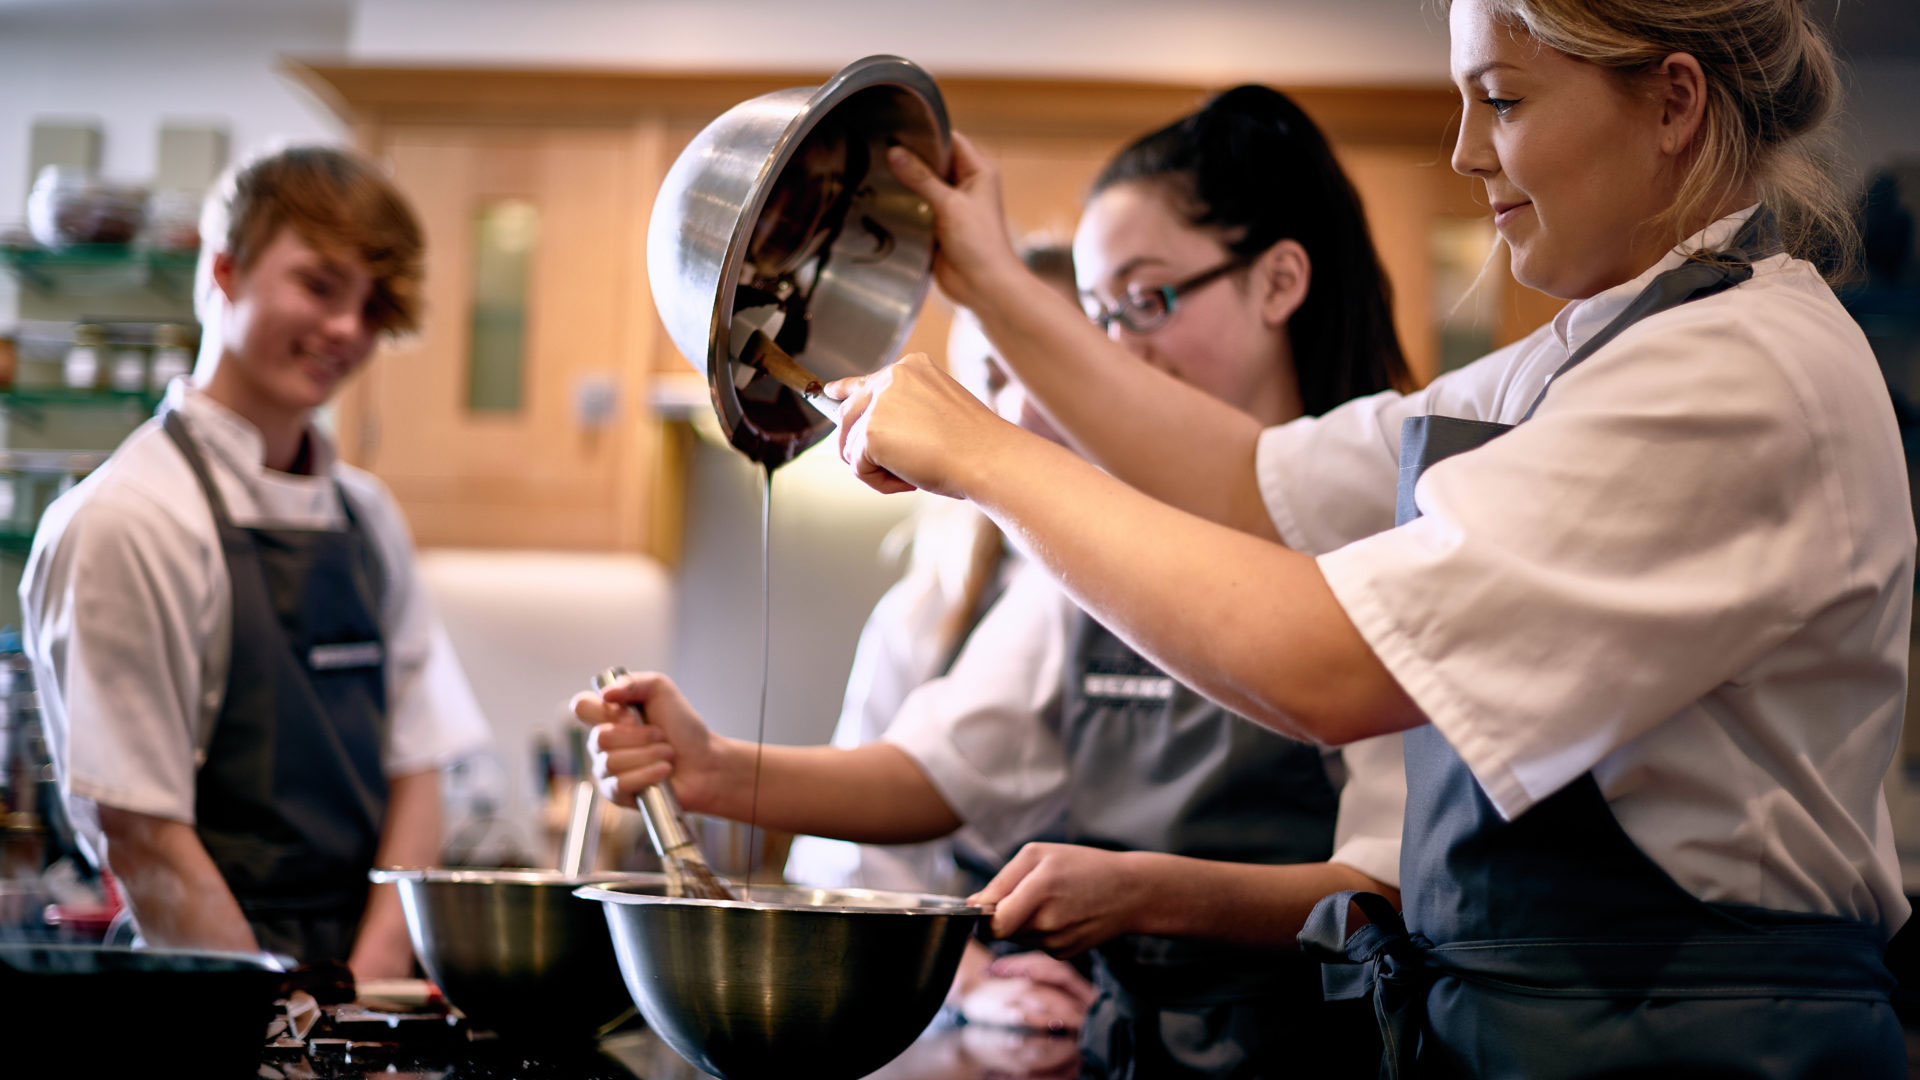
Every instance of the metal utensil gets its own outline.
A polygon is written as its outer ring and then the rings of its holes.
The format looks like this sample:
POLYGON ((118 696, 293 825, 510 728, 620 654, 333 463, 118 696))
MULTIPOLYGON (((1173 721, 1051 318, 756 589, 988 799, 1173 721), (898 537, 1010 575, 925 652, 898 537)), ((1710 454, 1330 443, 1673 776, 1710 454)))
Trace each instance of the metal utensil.
POLYGON ((561 846, 559 872, 569 877, 591 872, 599 841, 601 809, 595 783, 586 776, 585 730, 577 725, 569 731, 577 778, 573 785, 567 825, 561 846))
POLYGON ((556 1043, 585 1042, 632 1014, 632 1001, 623 987, 604 916, 572 895, 580 886, 614 881, 629 889, 666 892, 666 876, 657 873, 572 876, 548 870, 512 869, 413 868, 373 870, 372 882, 396 884, 414 950, 427 974, 448 1000, 476 1025, 524 1041, 556 1043))
POLYGON ((795 886, 750 886, 736 902, 675 898, 621 885, 583 887, 575 895, 602 901, 624 983, 649 1026, 691 1064, 723 1078, 782 1076, 799 1071, 821 1080, 867 1076, 903 1051, 931 1021, 945 997, 971 929, 992 909, 948 897, 856 890, 821 890, 795 886))
POLYGON ((656 308, 678 350, 707 378, 715 412, 730 442, 754 461, 779 466, 824 437, 833 427, 817 401, 799 397, 780 381, 739 360, 745 335, 762 327, 775 344, 825 381, 870 373, 896 358, 931 283, 933 216, 924 202, 898 182, 883 160, 890 145, 904 145, 944 174, 951 166, 950 130, 942 94, 928 72, 897 56, 874 56, 853 62, 818 88, 796 88, 763 95, 728 110, 693 139, 663 180, 648 229, 648 271, 656 308), (770 308, 781 316, 740 321, 739 315, 770 308))
MULTIPOLYGON (((733 895, 712 869, 686 823, 683 811, 667 780, 650 786, 641 793, 640 802, 649 836, 660 859, 672 894, 705 899, 732 899, 733 895)), ((602 692, 628 674, 624 667, 612 667, 595 676, 591 683, 594 689, 602 692)), ((634 721, 643 724, 647 722, 641 708, 629 704, 627 711, 634 721)))

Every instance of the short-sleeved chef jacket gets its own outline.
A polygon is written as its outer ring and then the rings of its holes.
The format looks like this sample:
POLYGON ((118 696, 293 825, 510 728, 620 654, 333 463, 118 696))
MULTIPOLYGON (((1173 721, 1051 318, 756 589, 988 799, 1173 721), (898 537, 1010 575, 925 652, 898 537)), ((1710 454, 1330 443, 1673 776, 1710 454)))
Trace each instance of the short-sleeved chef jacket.
POLYGON ((1723 219, 1634 280, 1569 306, 1541 330, 1410 395, 1380 394, 1263 433, 1256 462, 1266 504, 1285 543, 1314 555, 1334 594, 1372 649, 1470 767, 1488 798, 1510 819, 1590 770, 1627 835, 1683 886, 1703 900, 1850 916, 1896 929, 1908 915, 1882 783, 1898 738, 1905 700, 1915 537, 1899 436, 1884 383, 1863 335, 1810 264, 1780 254, 1757 263, 1748 283, 1640 321, 1555 382, 1535 416, 1482 448, 1432 466, 1415 491, 1422 518, 1392 529, 1401 419, 1426 413, 1510 423, 1519 422, 1554 370, 1684 252, 1726 242, 1753 209, 1723 219))
MULTIPOLYGON (((84 845, 100 852, 95 803, 193 824, 196 775, 224 699, 232 635, 231 584, 212 513, 191 469, 156 418, 134 431, 99 470, 53 503, 42 519, 20 588, 25 637, 63 796, 84 845)), ((383 585, 380 619, 385 641, 390 734, 383 761, 389 777, 430 769, 487 745, 487 728, 418 576, 405 519, 382 484, 369 474, 341 463, 331 441, 315 428, 309 431, 312 476, 266 470, 259 430, 182 379, 169 386, 167 407, 178 409, 237 525, 343 529, 339 492, 343 487, 378 556, 383 585)))
MULTIPOLYGON (((1064 807, 1070 778, 1060 736, 1060 703, 1078 610, 1044 571, 1028 564, 1012 579, 1006 592, 982 620, 946 676, 928 682, 909 695, 884 738, 913 757, 958 816, 999 847, 1001 858, 1057 820, 1064 807)), ((1392 886, 1399 881, 1399 847, 1406 794, 1401 738, 1397 734, 1353 744, 1341 750, 1333 775, 1343 775, 1331 858, 1392 886)))

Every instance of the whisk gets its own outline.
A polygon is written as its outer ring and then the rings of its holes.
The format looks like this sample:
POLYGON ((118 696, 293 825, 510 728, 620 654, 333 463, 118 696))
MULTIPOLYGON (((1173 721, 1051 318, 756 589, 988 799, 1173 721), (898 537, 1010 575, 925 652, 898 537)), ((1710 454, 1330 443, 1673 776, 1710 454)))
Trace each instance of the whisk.
MULTIPOLYGON (((640 802, 649 835, 666 875, 669 895, 699 899, 732 900, 737 898, 711 867, 687 826, 683 812, 667 780, 647 787, 641 794, 640 802)), ((592 683, 594 689, 601 692, 628 674, 624 667, 612 667, 595 676, 592 683)), ((647 722, 643 712, 637 705, 628 705, 627 709, 634 721, 643 724, 647 722)))

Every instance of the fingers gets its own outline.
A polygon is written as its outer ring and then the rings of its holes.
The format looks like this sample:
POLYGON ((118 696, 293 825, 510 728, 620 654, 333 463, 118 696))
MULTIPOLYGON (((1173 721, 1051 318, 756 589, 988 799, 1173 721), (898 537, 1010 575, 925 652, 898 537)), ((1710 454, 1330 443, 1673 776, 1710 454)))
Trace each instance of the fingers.
POLYGON ((887 152, 887 162, 897 179, 905 186, 927 202, 938 215, 954 194, 952 187, 942 180, 924 160, 904 147, 894 146, 887 152))
POLYGON ((656 672, 629 673, 604 690, 602 696, 610 702, 638 705, 644 708, 656 702, 685 705, 685 700, 675 685, 666 675, 656 672))
POLYGON ((991 162, 968 137, 957 131, 952 134, 953 160, 953 181, 956 186, 966 186, 974 177, 991 172, 991 162))
POLYGON ((873 399, 873 391, 885 381, 890 368, 884 368, 870 376, 839 379, 823 386, 823 394, 844 403, 836 432, 837 449, 843 461, 855 465, 858 460, 852 453, 850 442, 858 430, 860 434, 860 450, 864 452, 864 432, 859 422, 867 412, 873 399))
POLYGON ((1024 1026, 1032 1029, 1062 1033, 1079 1031, 1084 1023, 1088 1005, 1045 985, 1032 984, 1025 995, 1015 1003, 1021 1008, 1024 1026))
POLYGON ((1037 863, 1037 856, 1030 858, 1023 864, 1019 860, 1029 852, 1025 848, 982 892, 983 903, 990 893, 998 893, 992 901, 996 906, 990 922, 990 930, 995 937, 1010 938, 1031 928, 1035 917, 1048 898, 1047 890, 1038 884, 1030 872, 1037 863))
POLYGON ((631 807, 636 805, 639 794, 650 786, 668 779, 672 774, 674 751, 662 732, 651 726, 628 723, 608 723, 596 727, 588 737, 588 750, 597 788, 604 797, 618 804, 631 807))
POLYGON ((1019 978, 1050 987, 1078 1002, 1083 1009, 1089 1007, 1098 995, 1098 991, 1073 965, 1042 952, 1031 952, 1010 955, 995 961, 987 970, 988 975, 995 978, 1019 978))
POLYGON ((588 734, 588 749, 592 755, 659 745, 670 745, 664 732, 654 726, 629 723, 609 722, 597 726, 588 734))
POLYGON ((582 722, 596 726, 614 723, 626 717, 627 707, 608 703, 598 692, 580 692, 571 699, 570 705, 573 715, 582 722))
POLYGON ((967 898, 967 902, 972 905, 997 904, 1004 900, 1038 863, 1041 851, 1038 845, 1029 843, 1023 846, 1007 864, 981 889, 967 898))
POLYGON ((861 420, 868 415, 879 391, 890 384, 893 367, 889 366, 874 375, 837 380, 823 388, 823 393, 848 403, 842 412, 837 436, 839 453, 842 460, 853 466, 857 479, 883 494, 896 494, 916 490, 916 486, 905 481, 877 462, 869 451, 870 427, 861 420))
POLYGON ((1083 1025, 1087 1009, 1077 1001, 1049 987, 1020 980, 999 980, 971 993, 959 1003, 961 1013, 970 1023, 1062 1033, 1077 1032, 1083 1025))

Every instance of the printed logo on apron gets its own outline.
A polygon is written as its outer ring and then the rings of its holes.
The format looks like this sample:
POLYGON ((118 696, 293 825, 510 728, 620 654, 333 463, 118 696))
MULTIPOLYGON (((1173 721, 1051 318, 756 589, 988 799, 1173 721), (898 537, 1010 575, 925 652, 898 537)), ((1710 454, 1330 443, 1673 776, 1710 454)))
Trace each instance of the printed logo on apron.
POLYGON ((308 665, 311 670, 326 671, 378 667, 383 665, 385 659, 383 645, 378 641, 368 641, 313 646, 309 651, 308 665))
POLYGON ((1175 683, 1170 677, 1159 676, 1107 674, 1087 673, 1082 677, 1082 693, 1090 699, 1125 702, 1147 701, 1160 702, 1170 701, 1174 695, 1175 683))

